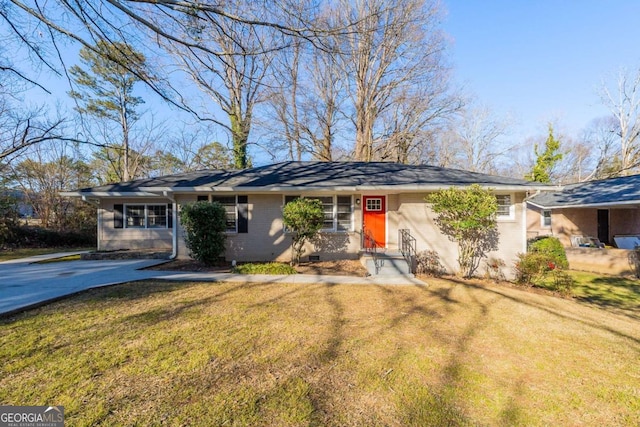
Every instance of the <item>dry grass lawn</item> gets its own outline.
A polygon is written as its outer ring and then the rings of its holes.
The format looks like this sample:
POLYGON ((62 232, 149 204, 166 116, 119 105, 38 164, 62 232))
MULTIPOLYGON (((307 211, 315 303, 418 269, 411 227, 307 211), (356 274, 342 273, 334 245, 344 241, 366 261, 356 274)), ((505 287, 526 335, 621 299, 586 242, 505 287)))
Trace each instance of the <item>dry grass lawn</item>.
POLYGON ((63 404, 68 425, 141 425, 390 426, 491 425, 636 426, 640 424, 640 318, 636 312, 615 313, 547 295, 535 294, 504 286, 480 285, 430 278, 428 286, 420 287, 141 282, 95 290, 0 322, 0 404, 28 405, 63 404))

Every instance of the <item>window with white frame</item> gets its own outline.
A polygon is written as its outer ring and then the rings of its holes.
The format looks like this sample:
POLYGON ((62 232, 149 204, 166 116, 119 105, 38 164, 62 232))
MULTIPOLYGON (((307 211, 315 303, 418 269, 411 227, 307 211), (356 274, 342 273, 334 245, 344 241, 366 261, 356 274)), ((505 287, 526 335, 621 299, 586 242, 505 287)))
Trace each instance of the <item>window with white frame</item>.
POLYGON ((221 204, 225 209, 226 215, 226 232, 237 232, 237 199, 235 195, 230 196, 211 196, 211 202, 217 202, 221 204))
POLYGON ((544 227, 551 227, 551 222, 552 218, 551 211, 546 209, 542 211, 541 220, 541 225, 544 227))
POLYGON ((322 197, 313 197, 318 200, 322 203, 324 216, 322 230, 325 231, 330 231, 334 230, 334 196, 326 196, 322 197))
POLYGON ((124 211, 126 228, 168 228, 167 213, 167 204, 154 205, 150 204, 137 205, 125 205, 125 213, 124 211))
POLYGON ((515 219, 515 207, 513 204, 512 195, 508 194, 506 195, 496 195, 497 203, 498 204, 497 217, 499 219, 515 219))
MULTIPOLYGON (((322 204, 324 216, 323 222, 322 231, 333 232, 339 231, 344 232, 352 230, 352 219, 353 215, 352 196, 348 195, 347 196, 333 195, 331 196, 303 196, 307 198, 319 200, 322 204)), ((301 197, 300 195, 286 195, 284 198, 284 205, 294 200, 301 197)))
POLYGON ((352 205, 352 196, 336 196, 336 227, 337 231, 350 231, 352 228, 352 214, 353 210, 352 205))
POLYGON ((366 211, 372 212, 375 211, 382 211, 382 199, 380 198, 367 198, 366 201, 366 211))

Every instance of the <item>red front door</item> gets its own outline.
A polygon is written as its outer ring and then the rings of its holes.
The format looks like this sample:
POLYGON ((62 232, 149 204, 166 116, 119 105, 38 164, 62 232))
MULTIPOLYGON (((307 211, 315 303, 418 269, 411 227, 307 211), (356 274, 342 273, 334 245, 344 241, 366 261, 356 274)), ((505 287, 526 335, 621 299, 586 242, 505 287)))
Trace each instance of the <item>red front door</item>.
MULTIPOLYGON (((363 225, 365 232, 370 233, 377 247, 384 248, 386 245, 386 196, 362 196, 363 214, 363 225)), ((372 247, 373 245, 365 238, 364 247, 372 247)))

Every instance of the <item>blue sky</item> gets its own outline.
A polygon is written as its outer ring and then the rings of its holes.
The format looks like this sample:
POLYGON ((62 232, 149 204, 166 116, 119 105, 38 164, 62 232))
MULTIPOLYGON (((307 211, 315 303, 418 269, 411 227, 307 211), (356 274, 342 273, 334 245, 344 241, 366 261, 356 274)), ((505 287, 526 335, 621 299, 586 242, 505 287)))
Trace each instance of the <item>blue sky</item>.
POLYGON ((499 115, 512 113, 516 120, 512 137, 520 143, 529 136, 544 135, 548 121, 557 121, 561 131, 576 137, 591 119, 606 115, 606 110, 600 103, 596 91, 603 80, 614 82, 619 69, 623 66, 632 70, 640 66, 640 0, 619 1, 513 0, 442 0, 447 11, 442 27, 451 39, 450 55, 456 80, 499 115))

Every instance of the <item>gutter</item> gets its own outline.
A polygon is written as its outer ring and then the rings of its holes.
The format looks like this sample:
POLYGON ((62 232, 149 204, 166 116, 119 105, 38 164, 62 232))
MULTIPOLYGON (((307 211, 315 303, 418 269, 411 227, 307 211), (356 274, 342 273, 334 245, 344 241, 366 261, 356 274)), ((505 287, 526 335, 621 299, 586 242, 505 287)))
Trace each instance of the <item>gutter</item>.
MULTIPOLYGON (((319 192, 343 192, 347 193, 386 192, 403 193, 412 192, 423 192, 436 191, 452 187, 465 188, 471 186, 471 183, 446 185, 438 184, 416 184, 394 185, 372 185, 338 186, 329 187, 321 186, 213 186, 187 187, 139 187, 146 194, 163 192, 163 194, 174 193, 222 192, 237 193, 297 193, 302 192, 306 193, 319 192)), ((491 189, 497 191, 524 191, 528 190, 541 191, 558 191, 560 187, 539 186, 539 185, 532 186, 513 184, 481 184, 482 188, 491 189)))

